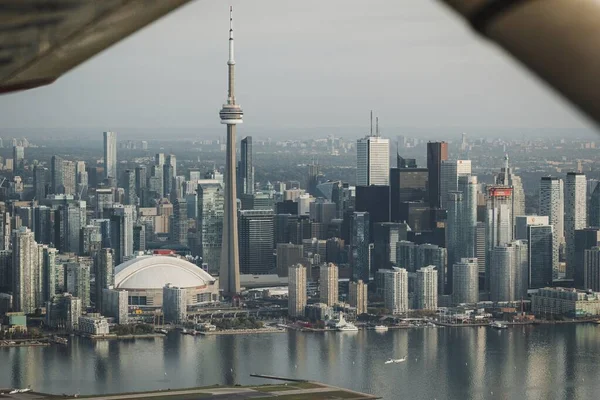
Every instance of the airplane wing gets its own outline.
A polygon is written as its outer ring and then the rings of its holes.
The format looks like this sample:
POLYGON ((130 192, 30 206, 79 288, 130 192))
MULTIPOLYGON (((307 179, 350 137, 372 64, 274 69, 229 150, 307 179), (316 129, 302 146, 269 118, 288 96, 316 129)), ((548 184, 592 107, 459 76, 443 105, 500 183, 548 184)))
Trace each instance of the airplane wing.
POLYGON ((63 74, 119 41, 191 0, 0 0, 0 93, 4 93, 33 88, 52 83, 63 74))

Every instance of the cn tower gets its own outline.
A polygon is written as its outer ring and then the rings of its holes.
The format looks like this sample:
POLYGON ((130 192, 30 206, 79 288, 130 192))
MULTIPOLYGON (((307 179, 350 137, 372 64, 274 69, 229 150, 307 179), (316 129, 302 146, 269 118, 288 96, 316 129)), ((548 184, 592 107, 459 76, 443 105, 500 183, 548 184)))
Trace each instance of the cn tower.
POLYGON ((221 123, 227 125, 227 134, 224 199, 224 214, 220 274, 220 288, 225 296, 232 296, 240 292, 240 277, 238 231, 236 185, 236 125, 243 123, 243 112, 240 106, 236 104, 234 87, 235 79, 235 69, 232 7, 230 7, 229 49, 228 70, 228 97, 220 112, 221 123))

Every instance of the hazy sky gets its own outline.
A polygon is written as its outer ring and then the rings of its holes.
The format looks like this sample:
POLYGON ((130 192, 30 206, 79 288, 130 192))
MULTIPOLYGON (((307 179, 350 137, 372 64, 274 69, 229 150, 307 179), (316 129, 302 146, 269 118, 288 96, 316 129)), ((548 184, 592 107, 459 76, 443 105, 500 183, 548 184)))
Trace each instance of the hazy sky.
POLYGON ((8 128, 70 128, 126 131, 130 128, 189 128, 220 129, 218 111, 226 96, 226 70, 229 3, 234 6, 237 72, 237 97, 245 112, 244 128, 250 131, 322 127, 348 127, 367 130, 370 109, 377 110, 384 133, 399 127, 437 128, 466 127, 579 128, 587 125, 585 120, 542 84, 491 44, 478 38, 451 12, 435 0, 236 0, 196 0, 76 68, 50 86, 16 94, 0 96, 0 130, 8 128))

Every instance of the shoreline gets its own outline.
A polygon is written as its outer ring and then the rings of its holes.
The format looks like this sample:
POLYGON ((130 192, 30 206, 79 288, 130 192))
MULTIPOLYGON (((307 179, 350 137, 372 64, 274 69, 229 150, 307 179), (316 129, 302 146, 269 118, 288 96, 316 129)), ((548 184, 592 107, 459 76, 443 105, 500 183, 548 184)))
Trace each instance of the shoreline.
POLYGON ((280 333, 288 332, 284 329, 266 329, 256 329, 234 330, 215 331, 203 332, 198 332, 199 335, 205 336, 228 335, 233 335, 256 334, 280 333))

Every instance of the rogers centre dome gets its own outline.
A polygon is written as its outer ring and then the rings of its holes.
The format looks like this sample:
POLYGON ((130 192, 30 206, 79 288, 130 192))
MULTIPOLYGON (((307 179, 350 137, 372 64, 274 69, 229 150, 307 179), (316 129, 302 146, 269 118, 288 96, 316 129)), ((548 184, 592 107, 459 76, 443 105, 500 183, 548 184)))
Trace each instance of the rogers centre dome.
POLYGON ((218 300, 218 283, 215 278, 194 264, 182 258, 176 256, 154 255, 144 255, 127 261, 115 267, 115 289, 128 291, 129 305, 136 306, 157 308, 162 307, 162 295, 164 286, 168 284, 172 286, 186 289, 187 305, 190 306, 218 300))

